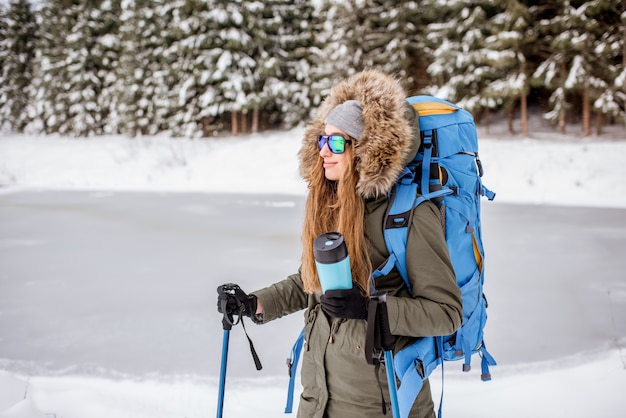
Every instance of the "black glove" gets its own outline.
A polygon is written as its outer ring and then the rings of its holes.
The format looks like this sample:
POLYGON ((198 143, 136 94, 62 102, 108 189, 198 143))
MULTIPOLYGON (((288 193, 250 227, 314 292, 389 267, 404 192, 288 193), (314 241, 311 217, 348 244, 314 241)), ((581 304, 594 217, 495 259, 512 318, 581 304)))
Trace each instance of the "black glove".
POLYGON ((328 315, 339 318, 356 319, 367 319, 368 298, 364 296, 365 292, 358 284, 354 283, 352 289, 344 290, 328 290, 321 296, 320 301, 322 310, 328 315))
POLYGON ((218 312, 224 314, 231 316, 234 315, 244 315, 252 318, 255 315, 257 306, 257 297, 253 295, 247 295, 237 284, 224 284, 217 288, 218 297, 217 306, 218 312))

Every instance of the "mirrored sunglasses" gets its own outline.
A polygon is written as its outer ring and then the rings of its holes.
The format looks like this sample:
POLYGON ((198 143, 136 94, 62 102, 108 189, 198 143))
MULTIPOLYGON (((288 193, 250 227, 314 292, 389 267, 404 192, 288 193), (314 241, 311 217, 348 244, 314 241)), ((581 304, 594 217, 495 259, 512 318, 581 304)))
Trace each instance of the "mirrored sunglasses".
POLYGON ((340 154, 345 152, 345 144, 352 142, 341 135, 337 134, 330 135, 318 135, 318 144, 319 150, 322 150, 325 144, 328 144, 329 149, 332 153, 336 154, 340 154))

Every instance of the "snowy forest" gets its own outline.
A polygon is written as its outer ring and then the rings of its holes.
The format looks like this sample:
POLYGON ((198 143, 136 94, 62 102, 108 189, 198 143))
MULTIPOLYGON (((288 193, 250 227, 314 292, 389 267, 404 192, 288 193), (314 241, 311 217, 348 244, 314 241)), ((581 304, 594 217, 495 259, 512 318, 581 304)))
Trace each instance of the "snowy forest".
POLYGON ((509 131, 528 135, 528 113, 535 111, 553 123, 555 132, 565 133, 569 124, 576 124, 580 136, 601 135, 603 125, 626 123, 626 3, 622 0, 568 1, 474 0, 424 0, 420 1, 364 0, 12 0, 0 2, 0 127, 6 131, 35 134, 54 134, 83 137, 113 134, 133 136, 164 133, 181 137, 204 137, 293 127, 307 121, 335 82, 366 68, 379 68, 402 79, 409 94, 431 94, 457 103, 471 111, 480 123, 488 125, 491 115, 508 118, 509 131))

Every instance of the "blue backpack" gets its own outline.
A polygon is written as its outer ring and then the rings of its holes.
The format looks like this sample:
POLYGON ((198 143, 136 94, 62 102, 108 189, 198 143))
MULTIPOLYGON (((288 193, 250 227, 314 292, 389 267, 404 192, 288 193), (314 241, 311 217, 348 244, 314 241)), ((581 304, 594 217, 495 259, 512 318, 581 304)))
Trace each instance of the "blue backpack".
MULTIPOLYGON (((404 280, 408 290, 412 292, 406 269, 406 243, 412 210, 420 204, 428 200, 434 202, 440 210, 446 240, 458 285, 462 292, 463 310, 463 321, 461 326, 453 335, 421 338, 414 343, 398 352, 394 357, 394 371, 400 382, 397 395, 401 418, 406 418, 425 380, 440 365, 445 361, 464 359, 462 371, 470 371, 472 354, 480 354, 483 381, 491 380, 489 366, 497 363, 487 351, 483 338, 483 331, 487 317, 487 302, 483 293, 484 273, 484 252, 482 243, 480 213, 480 197, 485 196, 491 201, 496 195, 481 184, 482 166, 478 156, 478 142, 476 129, 472 115, 458 106, 444 100, 429 96, 415 96, 406 99, 419 113, 421 146, 414 160, 406 166, 390 193, 390 205, 385 223, 384 235, 390 258, 372 274, 372 280, 387 274, 395 267, 404 280)), ((290 378, 286 413, 290 413, 292 408, 295 373, 303 341, 303 332, 292 349, 291 357, 288 361, 290 378)), ((439 417, 442 411, 440 402, 439 417)))

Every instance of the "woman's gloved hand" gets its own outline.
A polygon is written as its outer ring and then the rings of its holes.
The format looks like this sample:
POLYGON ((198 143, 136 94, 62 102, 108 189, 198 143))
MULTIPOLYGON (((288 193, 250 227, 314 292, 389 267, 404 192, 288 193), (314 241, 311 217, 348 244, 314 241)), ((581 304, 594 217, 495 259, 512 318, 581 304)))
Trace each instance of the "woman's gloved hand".
POLYGON ((363 290, 358 284, 354 283, 352 289, 340 290, 328 290, 321 296, 320 301, 322 310, 328 315, 339 318, 354 319, 366 319, 368 313, 367 308, 369 299, 365 295, 363 290))
POLYGON ((218 297, 217 306, 218 312, 229 315, 243 315, 253 318, 255 315, 257 307, 257 297, 253 295, 247 295, 237 284, 224 284, 217 288, 218 297))

